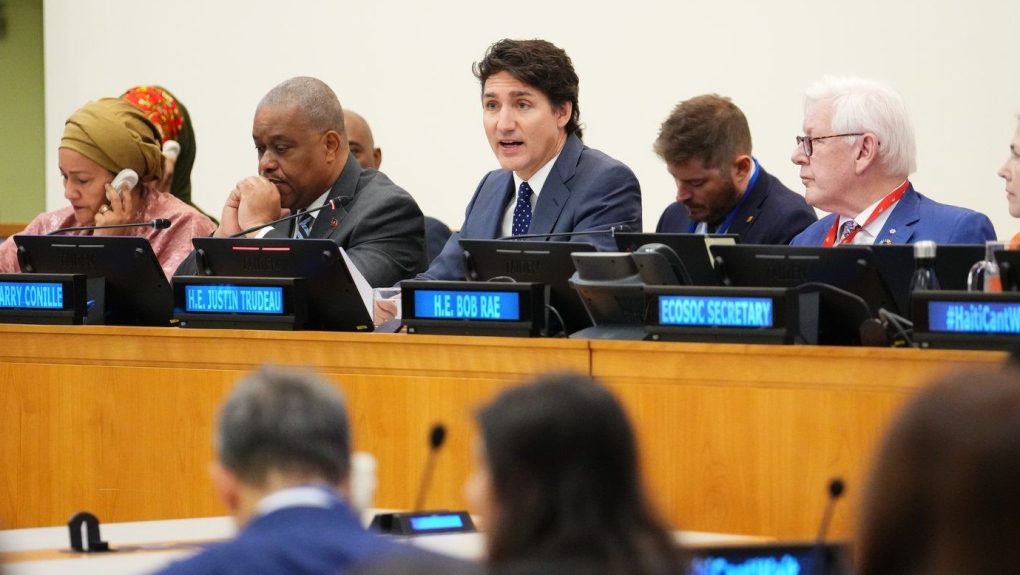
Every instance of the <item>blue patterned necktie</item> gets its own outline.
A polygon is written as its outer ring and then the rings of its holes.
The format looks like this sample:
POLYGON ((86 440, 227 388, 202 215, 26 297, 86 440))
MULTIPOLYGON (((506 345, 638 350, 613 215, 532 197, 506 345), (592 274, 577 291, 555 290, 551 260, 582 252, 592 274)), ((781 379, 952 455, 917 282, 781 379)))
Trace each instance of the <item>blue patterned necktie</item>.
POLYGON ((295 238, 300 239, 304 239, 309 237, 314 220, 314 216, 310 213, 306 212, 296 220, 295 238))
POLYGON ((845 239, 859 227, 861 227, 853 220, 848 220, 841 225, 839 240, 839 244, 844 243, 845 239))
POLYGON ((519 188, 513 215, 512 228, 512 235, 516 236, 528 233, 532 218, 532 209, 530 199, 533 191, 527 182, 522 182, 519 188))

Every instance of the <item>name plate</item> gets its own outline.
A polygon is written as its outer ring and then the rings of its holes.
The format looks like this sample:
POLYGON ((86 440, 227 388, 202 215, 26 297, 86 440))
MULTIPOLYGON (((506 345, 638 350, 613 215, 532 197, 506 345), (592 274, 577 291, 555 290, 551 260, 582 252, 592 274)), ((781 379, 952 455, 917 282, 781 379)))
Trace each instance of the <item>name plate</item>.
POLYGON ((401 282, 402 318, 410 333, 456 335, 497 335, 527 337, 537 336, 545 326, 546 308, 549 290, 548 285, 539 283, 411 281, 401 282))
POLYGON ((469 513, 465 511, 450 511, 441 510, 435 511, 376 514, 370 525, 369 530, 389 535, 405 536, 424 535, 443 533, 456 533, 475 532, 476 528, 469 513))
POLYGON ((650 339, 672 341, 701 341, 745 343, 792 343, 794 330, 788 329, 796 324, 789 315, 797 308, 795 301, 789 297, 788 290, 781 288, 740 288, 697 286, 645 286, 646 307, 645 326, 650 339))
POLYGON ((88 311, 92 304, 88 297, 88 278, 83 274, 0 274, 0 322, 10 323, 63 324, 71 325, 87 323, 88 311))
POLYGON ((920 291, 912 293, 911 302, 915 341, 923 347, 935 347, 977 349, 1001 349, 1010 350, 1020 347, 1020 292, 991 293, 958 291, 920 291))
POLYGON ((175 309, 174 314, 182 327, 262 329, 302 329, 307 321, 307 297, 304 287, 304 280, 300 278, 261 278, 239 277, 182 276, 173 278, 173 285, 175 309))

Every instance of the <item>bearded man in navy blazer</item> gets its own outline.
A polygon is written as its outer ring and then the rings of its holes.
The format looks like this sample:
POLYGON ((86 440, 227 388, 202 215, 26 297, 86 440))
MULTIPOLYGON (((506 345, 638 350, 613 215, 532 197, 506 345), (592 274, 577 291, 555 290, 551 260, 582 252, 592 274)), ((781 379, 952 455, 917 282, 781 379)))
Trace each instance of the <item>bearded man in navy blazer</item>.
POLYGON ((676 183, 676 202, 667 207, 657 224, 656 233, 725 233, 738 235, 741 243, 786 245, 795 236, 817 220, 817 216, 801 195, 791 190, 770 174, 751 156, 752 144, 748 122, 741 110, 728 98, 713 94, 694 97, 679 104, 661 126, 654 150, 665 162, 676 183))
POLYGON ((341 575, 357 565, 395 551, 396 545, 366 531, 344 495, 350 470, 350 437, 347 413, 339 393, 328 383, 309 374, 263 370, 240 382, 231 393, 220 412, 216 445, 219 458, 210 471, 219 497, 240 526, 236 539, 209 547, 204 552, 169 566, 160 575, 283 575, 341 575))
POLYGON ((465 278, 459 238, 491 239, 527 233, 553 235, 547 239, 590 242, 602 251, 617 251, 615 241, 610 232, 571 238, 554 235, 580 231, 609 230, 615 226, 625 226, 633 230, 641 230, 641 192, 636 176, 626 165, 582 143, 578 101, 579 79, 566 52, 545 40, 504 40, 490 46, 483 59, 472 68, 481 85, 482 118, 488 140, 502 168, 484 175, 467 207, 465 220, 426 272, 418 275, 418 279, 461 280, 465 278))
POLYGON ((916 170, 916 151, 914 131, 903 100, 893 89, 881 83, 861 78, 827 77, 807 89, 803 128, 805 136, 798 136, 791 160, 799 166, 807 202, 814 207, 831 213, 794 238, 791 245, 824 246, 842 245, 903 244, 929 239, 939 244, 978 244, 995 239, 994 229, 987 216, 971 210, 935 202, 914 190, 907 177, 916 170))

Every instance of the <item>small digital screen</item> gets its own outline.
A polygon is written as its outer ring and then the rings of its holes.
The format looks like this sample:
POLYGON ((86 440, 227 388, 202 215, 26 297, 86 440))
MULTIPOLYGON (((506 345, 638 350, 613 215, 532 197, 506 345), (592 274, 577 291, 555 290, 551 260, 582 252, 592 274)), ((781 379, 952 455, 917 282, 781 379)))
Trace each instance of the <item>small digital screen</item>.
POLYGON ((934 332, 957 333, 1014 334, 1020 334, 1020 302, 973 302, 929 301, 928 306, 928 315, 929 331, 934 332))
POLYGON ((501 321, 520 321, 520 294, 512 292, 429 290, 417 290, 414 295, 415 315, 416 319, 445 319, 501 321))
POLYGON ((743 575, 747 574, 762 575, 797 575, 814 572, 810 561, 803 561, 789 554, 776 555, 749 556, 733 557, 709 556, 693 559, 688 575, 743 575))
POLYGON ((185 311, 199 313, 231 313, 284 315, 283 297, 283 288, 278 286, 244 286, 222 285, 185 285, 185 311))
POLYGON ((659 300, 659 324, 674 326, 704 326, 766 328, 772 327, 774 323, 773 302, 772 298, 667 295, 660 295, 659 300))
POLYGON ((411 528, 416 531, 444 530, 462 528, 464 525, 461 516, 457 514, 450 514, 448 515, 439 515, 416 517, 410 518, 411 528))
POLYGON ((63 284, 59 283, 19 282, 5 282, 0 282, 0 308, 25 309, 64 309, 64 295, 63 284))

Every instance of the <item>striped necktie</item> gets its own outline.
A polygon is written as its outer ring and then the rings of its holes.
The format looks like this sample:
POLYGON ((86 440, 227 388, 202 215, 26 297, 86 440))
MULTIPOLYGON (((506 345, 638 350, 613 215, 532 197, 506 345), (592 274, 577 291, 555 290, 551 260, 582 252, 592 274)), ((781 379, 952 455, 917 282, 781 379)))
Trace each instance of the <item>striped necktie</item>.
POLYGON ((298 239, 304 239, 310 236, 312 226, 314 222, 314 216, 310 213, 304 212, 296 221, 295 232, 294 237, 298 239))

